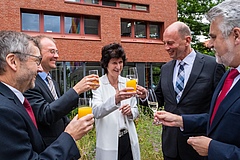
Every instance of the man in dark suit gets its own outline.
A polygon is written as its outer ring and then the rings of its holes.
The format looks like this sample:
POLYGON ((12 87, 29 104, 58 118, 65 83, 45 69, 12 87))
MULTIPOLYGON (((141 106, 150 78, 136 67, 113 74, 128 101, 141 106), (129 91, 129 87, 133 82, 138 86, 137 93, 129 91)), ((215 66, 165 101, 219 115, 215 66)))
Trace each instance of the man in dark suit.
POLYGON ((50 75, 49 73, 52 69, 56 69, 56 62, 59 56, 59 53, 55 44, 55 41, 50 37, 45 36, 41 35, 36 37, 35 37, 39 45, 41 54, 43 58, 41 64, 43 68, 43 72, 39 73, 36 78, 36 83, 34 88, 26 91, 24 95, 30 103, 33 109, 37 122, 39 131, 43 138, 46 145, 50 145, 64 130, 66 126, 69 122, 69 118, 66 115, 72 110, 77 107, 79 95, 80 94, 93 88, 95 84, 91 81, 99 79, 96 75, 89 75, 85 77, 80 81, 72 88, 69 89, 64 95, 60 96, 60 92, 58 86, 54 80, 52 80, 54 84, 53 88, 55 93, 52 93, 51 89, 49 88, 51 79, 48 79, 50 75))
POLYGON ((240 86, 240 32, 240 17, 235 15, 240 15, 240 5, 239 0, 229 0, 221 3, 214 7, 207 13, 207 17, 210 22, 210 34, 209 47, 215 49, 216 53, 215 54, 217 62, 230 67, 230 70, 224 75, 216 88, 212 98, 209 114, 182 115, 181 116, 162 111, 155 114, 155 120, 161 121, 164 126, 170 126, 181 127, 184 134, 192 135, 204 132, 208 135, 206 136, 198 136, 190 137, 187 142, 202 156, 207 156, 209 160, 240 160, 240 141, 239 137, 240 129, 240 94, 239 90, 240 86))
POLYGON ((0 153, 0 159, 7 160, 17 160, 40 159, 51 160, 55 159, 60 160, 76 160, 80 158, 80 154, 75 141, 81 139, 87 132, 93 128, 94 119, 93 118, 93 113, 88 115, 77 120, 77 116, 73 119, 59 137, 48 147, 46 147, 38 130, 35 122, 35 118, 31 108, 28 104, 22 93, 28 89, 34 87, 35 83, 35 79, 38 72, 42 71, 41 62, 42 57, 38 48, 33 39, 26 34, 12 31, 0 31, 0 106, 0 129, 1 127, 0 136, 0 142, 1 146, 0 153))
MULTIPOLYGON (((191 32, 188 26, 181 22, 175 22, 165 29, 163 36, 163 40, 165 47, 165 49, 173 60, 170 61, 162 66, 160 78, 158 85, 155 92, 159 102, 159 106, 164 106, 165 110, 179 115, 186 114, 207 113, 209 110, 211 98, 214 90, 225 71, 224 66, 217 64, 215 58, 198 52, 191 48, 191 32), (181 94, 178 95, 177 85, 179 71, 181 62, 183 63, 184 77, 184 82, 182 82, 181 94)), ((187 143, 188 136, 184 136, 179 129, 180 128, 163 126, 162 137, 162 149, 165 160, 196 160, 203 159, 203 157, 199 156, 195 150, 189 145, 187 143)))

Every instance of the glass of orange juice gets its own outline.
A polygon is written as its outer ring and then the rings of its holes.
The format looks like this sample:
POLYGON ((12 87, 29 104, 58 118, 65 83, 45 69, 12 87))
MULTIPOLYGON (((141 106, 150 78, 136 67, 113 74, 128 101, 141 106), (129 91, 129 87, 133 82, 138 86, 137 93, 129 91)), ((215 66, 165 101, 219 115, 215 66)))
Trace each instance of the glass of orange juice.
POLYGON ((135 89, 132 90, 127 91, 130 92, 136 91, 137 81, 137 79, 135 75, 126 75, 126 80, 127 78, 126 83, 126 87, 132 87, 135 89))
MULTIPOLYGON (((93 74, 98 75, 98 70, 89 70, 89 75, 93 74)), ((96 80, 94 81, 93 82, 93 83, 98 84, 99 84, 99 79, 98 81, 96 80)), ((97 89, 97 86, 96 86, 94 87, 93 88, 93 89, 97 89)))
POLYGON ((79 98, 78 105, 78 118, 80 118, 88 114, 91 114, 92 112, 91 102, 91 98, 79 98))

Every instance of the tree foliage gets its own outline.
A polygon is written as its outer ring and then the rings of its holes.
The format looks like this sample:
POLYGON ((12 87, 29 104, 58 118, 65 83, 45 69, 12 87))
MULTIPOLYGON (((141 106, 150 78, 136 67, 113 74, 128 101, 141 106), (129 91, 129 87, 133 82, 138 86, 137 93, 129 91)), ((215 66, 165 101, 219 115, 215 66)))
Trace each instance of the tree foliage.
POLYGON ((179 0, 177 1, 178 5, 178 20, 187 24, 190 28, 192 32, 193 40, 192 39, 193 45, 192 43, 193 48, 205 54, 214 55, 209 49, 205 47, 203 43, 199 41, 198 36, 199 38, 199 35, 208 37, 209 28, 209 24, 205 19, 205 15, 208 10, 217 4, 223 1, 224 0, 179 0))

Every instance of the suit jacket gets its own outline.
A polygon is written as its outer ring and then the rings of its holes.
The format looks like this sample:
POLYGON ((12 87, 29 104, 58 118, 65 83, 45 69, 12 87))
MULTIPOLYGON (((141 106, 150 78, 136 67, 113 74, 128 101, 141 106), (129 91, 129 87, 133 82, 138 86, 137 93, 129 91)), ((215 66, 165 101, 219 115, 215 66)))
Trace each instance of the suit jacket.
POLYGON ((55 100, 50 91, 47 85, 42 79, 39 75, 37 75, 35 85, 35 87, 25 92, 24 95, 27 98, 31 105, 33 109, 36 119, 39 131, 43 138, 43 139, 47 146, 51 144, 64 130, 69 121, 68 117, 66 115, 72 110, 77 107, 79 95, 71 88, 62 96, 60 96, 59 88, 57 86, 55 80, 54 82, 56 90, 57 93, 59 98, 55 100))
MULTIPOLYGON (((155 91, 159 102, 159 106, 163 106, 166 111, 179 115, 186 114, 207 113, 209 110, 211 100, 214 90, 221 78, 225 71, 225 66, 217 64, 215 58, 210 56, 199 53, 197 53, 193 65, 189 78, 179 102, 177 104, 176 98, 176 94, 174 90, 173 81, 173 73, 176 60, 171 61, 162 66, 160 78, 159 83, 155 91)), ((187 143, 188 136, 183 135, 179 129, 180 128, 163 126, 162 137, 162 149, 164 154, 168 157, 176 157, 178 153, 180 157, 185 160, 193 160, 202 159, 194 149, 189 145, 187 143)), ((204 132, 199 134, 206 134, 204 132)))
POLYGON ((23 105, 15 94, 6 86, 0 82, 0 115, 1 119, 0 124, 1 131, 0 132, 0 145, 1 143, 0 155, 1 159, 8 160, 17 160, 40 159, 51 160, 56 159, 61 160, 72 159, 78 159, 80 156, 79 151, 77 147, 75 142, 71 136, 65 132, 60 135, 58 139, 47 148, 46 147, 42 139, 42 138, 23 105))
POLYGON ((240 160, 240 141, 239 137, 240 131, 240 122, 239 124, 240 116, 240 94, 239 90, 240 86, 240 80, 235 85, 229 92, 220 104, 217 112, 215 116, 211 125, 209 124, 211 115, 218 95, 223 85, 225 79, 228 73, 228 71, 223 77, 216 89, 212 98, 210 111, 209 114, 191 115, 183 115, 184 125, 184 133, 189 134, 189 133, 207 130, 207 136, 213 139, 210 143, 208 153, 208 159, 211 160, 225 159, 232 160, 240 160))

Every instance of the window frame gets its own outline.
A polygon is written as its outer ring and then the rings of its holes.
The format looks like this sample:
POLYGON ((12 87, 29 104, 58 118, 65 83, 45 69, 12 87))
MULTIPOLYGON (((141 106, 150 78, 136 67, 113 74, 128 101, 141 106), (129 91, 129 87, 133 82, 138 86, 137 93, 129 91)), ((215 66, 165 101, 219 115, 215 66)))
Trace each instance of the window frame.
POLYGON ((52 36, 54 38, 76 39, 98 40, 102 39, 101 38, 101 33, 100 24, 101 24, 100 20, 100 16, 92 15, 75 14, 61 13, 55 12, 41 11, 33 10, 21 9, 21 30, 22 32, 26 32, 31 35, 34 36, 34 35, 38 35, 39 33, 52 36), (23 21, 22 16, 23 13, 36 14, 40 15, 39 16, 39 31, 25 30, 23 30, 22 25, 23 21), (44 29, 44 15, 49 15, 60 16, 60 32, 45 32, 44 29), (64 18, 67 17, 79 17, 80 19, 80 32, 79 34, 69 33, 65 33, 65 22, 64 18), (98 20, 98 24, 97 27, 98 33, 97 35, 93 34, 85 34, 84 31, 84 17, 90 17, 88 16, 93 17, 98 20))

